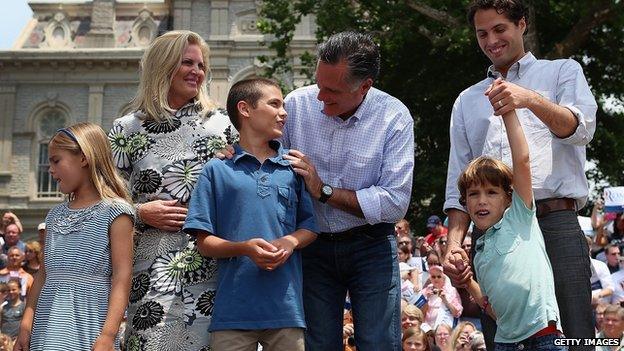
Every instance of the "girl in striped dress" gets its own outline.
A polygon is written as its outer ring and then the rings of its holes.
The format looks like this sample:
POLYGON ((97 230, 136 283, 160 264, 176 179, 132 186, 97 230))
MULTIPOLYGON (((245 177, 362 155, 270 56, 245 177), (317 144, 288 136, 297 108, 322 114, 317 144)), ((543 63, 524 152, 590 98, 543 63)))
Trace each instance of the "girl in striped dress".
POLYGON ((107 136, 99 126, 89 123, 80 123, 71 127, 60 129, 49 143, 50 174, 56 181, 61 192, 68 195, 68 201, 53 208, 46 217, 47 234, 44 249, 44 260, 29 294, 14 351, 34 350, 111 350, 118 349, 117 333, 128 301, 131 282, 134 214, 124 182, 116 173, 107 136))

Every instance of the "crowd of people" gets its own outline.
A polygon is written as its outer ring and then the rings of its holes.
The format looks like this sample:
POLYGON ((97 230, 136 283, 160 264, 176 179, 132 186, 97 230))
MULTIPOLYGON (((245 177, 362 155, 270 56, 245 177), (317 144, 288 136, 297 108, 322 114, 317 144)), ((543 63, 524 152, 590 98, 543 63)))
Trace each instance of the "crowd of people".
MULTIPOLYGON (((21 242, 21 221, 10 212, 3 217, 0 292, 5 299, 0 324, 3 341, 14 342, 14 350, 242 350, 358 350, 362 351, 409 350, 565 350, 561 338, 621 338, 624 334, 624 270, 620 269, 624 224, 622 215, 603 214, 599 201, 591 214, 596 236, 585 238, 575 215, 588 201, 587 181, 583 170, 585 147, 593 138, 597 106, 579 64, 573 60, 539 60, 525 50, 522 38, 528 27, 528 12, 521 0, 474 0, 467 11, 480 47, 491 62, 484 80, 466 89, 456 100, 451 118, 451 143, 444 210, 448 224, 435 214, 427 219, 427 233, 414 236, 405 217, 410 201, 414 163, 414 122, 407 107, 396 98, 374 87, 380 71, 380 50, 369 34, 345 32, 335 34, 319 45, 315 84, 297 89, 284 97, 277 82, 257 77, 235 83, 229 91, 226 110, 217 107, 208 97, 209 51, 204 39, 192 31, 171 31, 156 38, 142 56, 139 88, 131 104, 132 112, 116 120, 107 135, 97 124, 80 123, 58 130, 49 143, 50 173, 68 200, 51 209, 44 224, 45 242, 21 242)), ((572 350, 592 348, 577 344, 572 350)))
POLYGON ((8 211, 3 214, 0 226, 0 268, 0 350, 11 350, 14 341, 17 336, 25 306, 24 302, 33 283, 34 277, 38 270, 43 259, 42 242, 33 240, 25 242, 21 240, 23 227, 18 217, 12 211, 8 211))
MULTIPOLYGON (((439 258, 443 257, 448 239, 446 227, 441 230, 436 224, 443 223, 437 215, 432 215, 427 222, 427 232, 414 234, 408 221, 403 219, 395 224, 396 239, 399 250, 398 256, 401 274, 403 350, 430 350, 438 348, 445 351, 454 350, 485 350, 485 344, 480 317, 480 307, 466 289, 453 287, 449 277, 445 275, 439 258), (427 318, 431 310, 424 311, 422 302, 431 297, 428 287, 437 294, 436 301, 444 303, 431 304, 426 307, 435 309, 435 313, 444 317, 427 318), (463 330, 467 341, 460 346, 454 341, 463 330), (432 245, 428 245, 426 238, 433 238, 432 245), (458 304, 454 298, 457 294, 461 298, 458 304)), ((598 199, 593 208, 593 235, 585 237, 590 248, 592 299, 593 316, 592 320, 596 337, 624 339, 624 258, 621 254, 624 250, 624 243, 619 233, 624 233, 624 215, 620 213, 602 213, 603 203, 598 199)), ((472 234, 469 230, 460 247, 469 253, 472 245, 472 234)), ((345 345, 348 345, 348 338, 353 335, 353 326, 345 317, 345 345)))

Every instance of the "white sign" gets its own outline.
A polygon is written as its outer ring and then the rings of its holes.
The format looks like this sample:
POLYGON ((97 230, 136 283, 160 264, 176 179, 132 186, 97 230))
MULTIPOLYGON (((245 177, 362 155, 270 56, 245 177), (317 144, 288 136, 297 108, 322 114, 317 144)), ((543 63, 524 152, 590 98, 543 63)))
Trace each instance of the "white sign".
POLYGON ((611 187, 609 188, 605 188, 603 197, 604 199, 604 212, 615 212, 619 213, 624 212, 624 187, 611 187))

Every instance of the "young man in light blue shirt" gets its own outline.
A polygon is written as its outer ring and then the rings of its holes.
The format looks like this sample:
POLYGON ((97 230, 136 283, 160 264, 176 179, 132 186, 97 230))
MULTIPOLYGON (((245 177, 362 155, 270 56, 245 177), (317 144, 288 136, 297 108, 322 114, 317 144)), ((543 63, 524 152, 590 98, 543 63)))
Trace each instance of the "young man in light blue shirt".
POLYGON ((280 88, 275 82, 261 78, 239 81, 231 88, 227 103, 228 113, 233 124, 240 131, 240 143, 234 146, 235 153, 232 159, 210 161, 202 171, 190 203, 184 230, 197 236, 199 251, 204 255, 218 258, 218 284, 211 324, 212 350, 243 351, 255 351, 259 342, 265 350, 304 350, 303 330, 305 326, 302 296, 302 270, 299 250, 313 241, 317 232, 311 199, 305 188, 305 184, 283 157, 287 152, 276 139, 280 137, 287 116, 280 88))
MULTIPOLYGON (((496 319, 495 350, 555 350, 554 338, 562 338, 559 311, 556 299, 552 270, 545 247, 544 240, 536 218, 528 146, 515 110, 511 110, 502 116, 512 154, 513 174, 509 167, 499 160, 483 156, 472 161, 460 176, 458 182, 461 203, 466 207, 476 229, 484 233, 474 243, 475 248, 474 267, 479 284, 471 279, 468 286, 469 291, 486 311, 496 319)), ((486 91, 486 95, 495 90, 504 81, 498 80, 486 91)), ((460 253, 466 265, 468 257, 464 250, 456 249, 453 253, 460 253)))

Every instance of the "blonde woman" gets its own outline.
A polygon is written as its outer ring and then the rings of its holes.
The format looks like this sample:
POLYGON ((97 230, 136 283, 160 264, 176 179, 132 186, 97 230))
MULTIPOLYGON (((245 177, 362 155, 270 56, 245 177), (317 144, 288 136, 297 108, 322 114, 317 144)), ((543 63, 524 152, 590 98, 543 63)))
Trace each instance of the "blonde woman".
POLYGON ((208 347, 209 341, 208 331, 216 288, 216 262, 204 257, 197 251, 195 239, 181 232, 191 194, 203 165, 213 157, 214 152, 235 141, 235 131, 224 111, 216 108, 207 95, 206 77, 209 73, 208 47, 200 36, 190 31, 173 31, 158 37, 145 52, 141 61, 141 71, 138 91, 132 103, 133 112, 115 121, 109 135, 116 164, 129 181, 128 185, 137 206, 138 223, 136 229, 133 281, 130 297, 125 343, 128 349, 165 350, 197 350, 208 347))
POLYGON ((42 261, 42 255, 41 246, 39 242, 34 240, 26 242, 25 257, 23 264, 22 262, 22 267, 25 271, 34 276, 39 269, 42 261))
POLYGON ((456 326, 451 335, 451 349, 457 351, 470 351, 471 348, 470 335, 477 330, 473 323, 466 321, 463 322, 461 322, 456 326))

